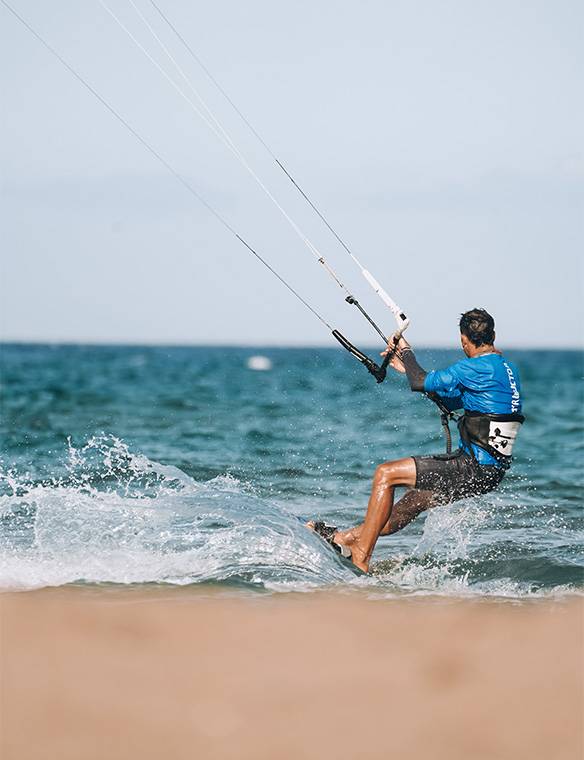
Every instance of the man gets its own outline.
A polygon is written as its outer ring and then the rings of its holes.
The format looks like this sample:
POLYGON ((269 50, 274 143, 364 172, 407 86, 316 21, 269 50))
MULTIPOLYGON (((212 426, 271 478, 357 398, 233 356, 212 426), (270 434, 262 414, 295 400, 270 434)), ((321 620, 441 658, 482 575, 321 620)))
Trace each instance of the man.
MULTIPOLYGON (((465 497, 487 493, 498 486, 511 462, 511 454, 516 435, 523 421, 520 384, 517 368, 495 348, 494 320, 484 309, 474 309, 463 314, 459 322, 462 348, 467 357, 444 370, 427 372, 420 367, 410 346, 402 336, 390 364, 396 371, 406 374, 412 390, 436 396, 450 410, 464 408, 464 414, 459 421, 460 448, 452 454, 410 457, 381 464, 376 469, 366 515, 362 524, 345 531, 338 530, 321 522, 313 522, 308 525, 363 571, 367 572, 378 536, 395 533, 428 508, 452 502, 465 497), (394 506, 394 490, 400 486, 411 489, 394 506)), ((393 338, 382 356, 395 349, 393 338)))

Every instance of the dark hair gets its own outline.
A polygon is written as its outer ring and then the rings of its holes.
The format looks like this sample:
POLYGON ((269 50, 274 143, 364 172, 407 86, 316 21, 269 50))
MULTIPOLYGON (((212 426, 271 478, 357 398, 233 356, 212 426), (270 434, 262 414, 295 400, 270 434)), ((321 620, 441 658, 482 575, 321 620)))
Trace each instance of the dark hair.
POLYGON ((460 320, 459 325, 461 334, 466 336, 476 347, 493 344, 495 337, 495 326, 493 317, 484 309, 476 308, 462 314, 460 320))

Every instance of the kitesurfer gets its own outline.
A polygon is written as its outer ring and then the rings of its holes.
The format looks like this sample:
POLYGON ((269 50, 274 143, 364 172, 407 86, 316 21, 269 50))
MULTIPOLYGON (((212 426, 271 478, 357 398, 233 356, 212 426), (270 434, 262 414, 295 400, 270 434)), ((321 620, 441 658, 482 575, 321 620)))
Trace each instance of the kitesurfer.
POLYGON ((397 532, 428 508, 449 503, 467 497, 487 493, 498 486, 510 465, 513 446, 519 428, 523 421, 520 381, 517 367, 495 348, 494 319, 483 309, 474 309, 461 315, 459 324, 461 344, 466 357, 445 369, 427 372, 419 365, 408 342, 400 335, 396 349, 392 338, 382 355, 395 351, 390 364, 396 371, 406 374, 412 391, 435 394, 448 410, 465 409, 459 421, 460 445, 454 453, 410 457, 380 464, 376 469, 364 523, 348 530, 338 530, 321 522, 308 523, 312 528, 363 571, 367 572, 378 536, 397 532), (395 487, 411 489, 394 505, 395 487))

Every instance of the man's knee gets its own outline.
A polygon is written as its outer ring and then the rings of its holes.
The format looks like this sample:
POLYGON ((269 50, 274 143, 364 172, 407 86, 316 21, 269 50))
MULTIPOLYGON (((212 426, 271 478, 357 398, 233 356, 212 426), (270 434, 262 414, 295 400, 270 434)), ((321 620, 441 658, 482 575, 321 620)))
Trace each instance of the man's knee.
POLYGON ((374 481, 378 484, 387 486, 398 485, 414 486, 416 475, 414 460, 412 458, 386 462, 381 464, 376 468, 374 481))
POLYGON ((396 467, 394 462, 386 462, 377 466, 375 473, 375 479, 379 484, 386 485, 391 485, 397 482, 397 475, 398 469, 396 467))

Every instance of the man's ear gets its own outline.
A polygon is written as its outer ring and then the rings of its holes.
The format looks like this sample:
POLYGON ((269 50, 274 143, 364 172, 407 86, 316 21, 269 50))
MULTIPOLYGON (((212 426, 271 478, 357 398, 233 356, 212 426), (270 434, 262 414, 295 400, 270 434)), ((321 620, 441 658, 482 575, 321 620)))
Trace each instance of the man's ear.
POLYGON ((471 341, 469 340, 467 336, 461 333, 461 345, 464 352, 468 357, 468 353, 471 349, 471 341))

